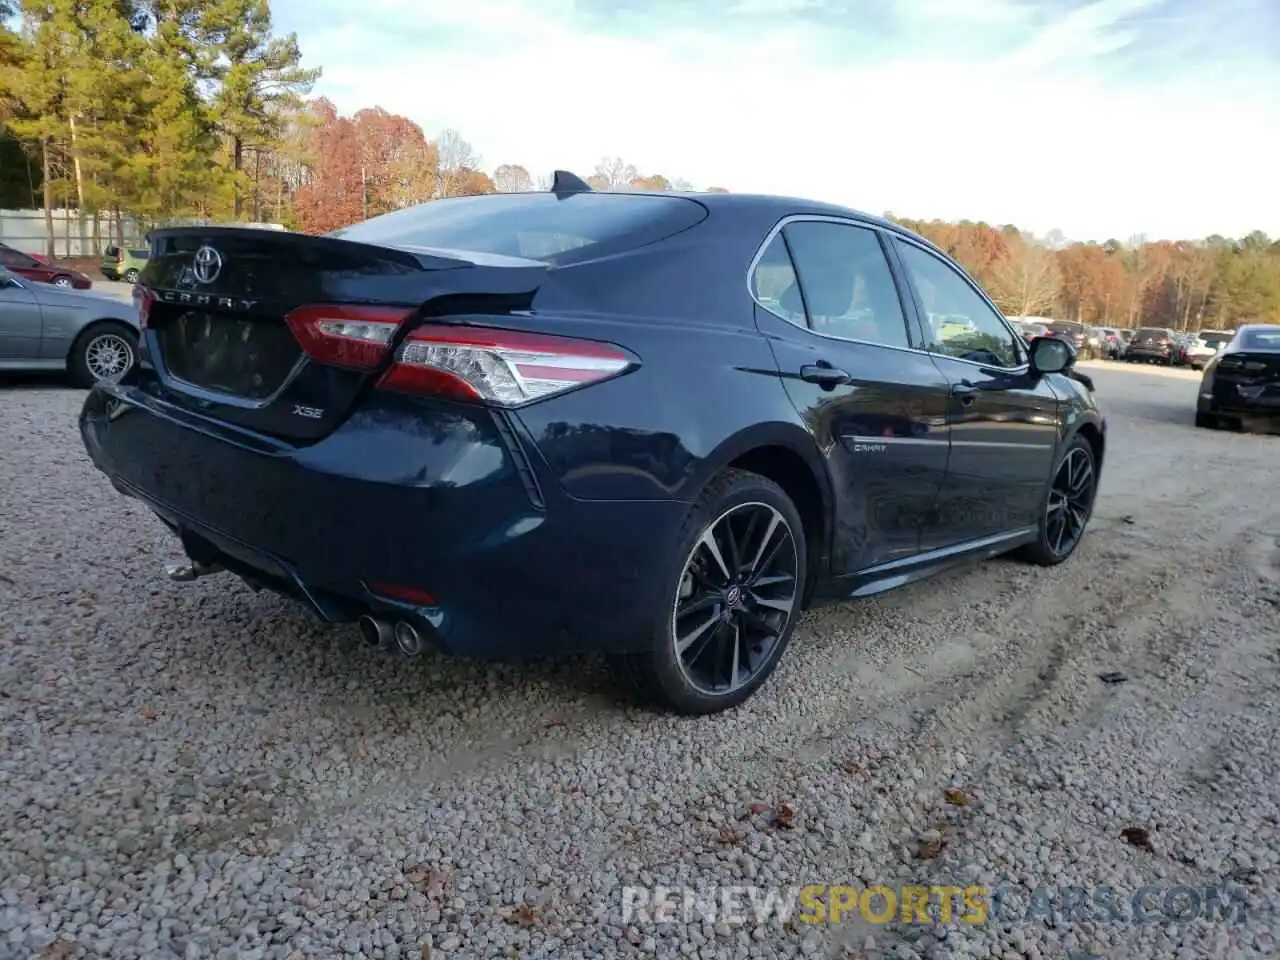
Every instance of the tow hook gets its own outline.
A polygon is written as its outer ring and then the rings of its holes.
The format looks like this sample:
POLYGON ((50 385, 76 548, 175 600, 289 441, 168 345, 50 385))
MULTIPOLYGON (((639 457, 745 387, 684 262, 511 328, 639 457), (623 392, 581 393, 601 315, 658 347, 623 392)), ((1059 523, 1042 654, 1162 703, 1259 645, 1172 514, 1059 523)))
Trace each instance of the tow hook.
POLYGON ((198 561, 171 563, 165 565, 165 573, 168 579, 175 582, 189 582, 205 576, 221 572, 225 569, 221 565, 214 563, 202 563, 198 561))

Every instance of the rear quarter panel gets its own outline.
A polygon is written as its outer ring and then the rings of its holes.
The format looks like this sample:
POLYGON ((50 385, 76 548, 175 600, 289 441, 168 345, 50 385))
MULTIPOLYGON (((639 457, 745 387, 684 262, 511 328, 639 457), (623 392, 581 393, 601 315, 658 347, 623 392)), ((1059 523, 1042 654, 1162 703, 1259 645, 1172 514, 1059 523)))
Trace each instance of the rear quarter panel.
POLYGON ((743 228, 729 217, 718 223, 715 214, 706 222, 673 239, 603 261, 553 271, 539 296, 537 330, 614 342, 639 356, 640 368, 620 377, 520 409, 518 418, 551 475, 568 495, 585 500, 694 500, 710 477, 731 458, 761 444, 786 444, 821 470, 814 441, 783 389, 773 351, 757 331, 745 276, 751 258, 773 221, 743 228))

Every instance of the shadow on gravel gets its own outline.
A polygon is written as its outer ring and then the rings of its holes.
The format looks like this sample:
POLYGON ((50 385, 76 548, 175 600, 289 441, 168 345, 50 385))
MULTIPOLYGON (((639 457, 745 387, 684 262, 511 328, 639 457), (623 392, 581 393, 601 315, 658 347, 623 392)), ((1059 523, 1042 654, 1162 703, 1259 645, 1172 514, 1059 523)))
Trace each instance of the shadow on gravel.
POLYGON ((64 374, 58 373, 18 373, 0 372, 0 390, 18 389, 29 390, 74 390, 64 374))

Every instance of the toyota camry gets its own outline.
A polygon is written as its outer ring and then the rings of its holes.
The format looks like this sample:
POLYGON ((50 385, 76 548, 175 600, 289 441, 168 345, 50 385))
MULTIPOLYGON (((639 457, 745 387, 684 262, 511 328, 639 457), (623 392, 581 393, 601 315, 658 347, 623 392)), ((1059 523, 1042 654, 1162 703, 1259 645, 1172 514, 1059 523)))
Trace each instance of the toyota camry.
POLYGON ((156 230, 138 288, 142 325, 138 363, 125 377, 93 388, 79 420, 88 455, 120 492, 146 503, 174 532, 185 555, 168 569, 175 581, 226 573, 297 599, 325 622, 358 622, 364 639, 393 651, 504 657, 598 651, 652 704, 688 714, 720 711, 749 697, 776 668, 806 605, 877 594, 967 560, 1017 551, 1034 563, 1053 566, 1072 556, 1089 521, 1105 452, 1105 423, 1069 344, 1050 336, 1023 341, 975 282, 937 247, 892 223, 827 204, 765 196, 598 192, 562 171, 549 192, 446 199, 380 216, 324 237, 204 226, 156 230))

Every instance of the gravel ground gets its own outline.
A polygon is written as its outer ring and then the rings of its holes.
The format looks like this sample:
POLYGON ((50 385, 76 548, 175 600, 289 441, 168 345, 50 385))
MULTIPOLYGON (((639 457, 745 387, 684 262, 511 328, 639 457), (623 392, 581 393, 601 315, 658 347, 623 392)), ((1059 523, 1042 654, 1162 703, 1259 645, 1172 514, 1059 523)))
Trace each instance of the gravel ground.
POLYGON ((1195 374, 1090 364, 1111 421, 1109 460, 1092 529, 1074 560, 1049 572, 1001 560, 874 599, 808 614, 774 680, 740 711, 701 721, 650 715, 616 701, 597 663, 502 667, 438 659, 404 662, 364 650, 352 630, 319 626, 293 605, 220 578, 173 586, 159 572, 176 545, 145 509, 116 495, 85 459, 73 423, 82 395, 45 382, 0 384, 0 839, 0 957, 773 957, 1267 957, 1278 953, 1280 745, 1280 439, 1194 430, 1195 374), (623 923, 623 886, 915 884, 1114 887, 1121 903, 1142 886, 1206 888, 1230 880, 1247 900, 1248 922, 1075 918, 944 924, 623 923))

